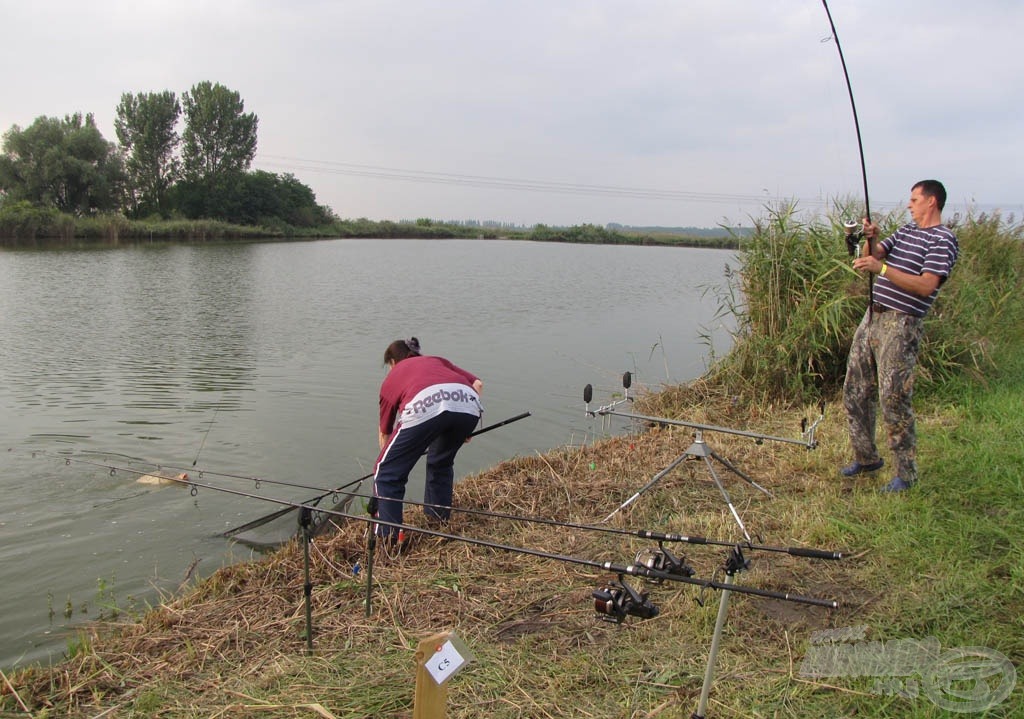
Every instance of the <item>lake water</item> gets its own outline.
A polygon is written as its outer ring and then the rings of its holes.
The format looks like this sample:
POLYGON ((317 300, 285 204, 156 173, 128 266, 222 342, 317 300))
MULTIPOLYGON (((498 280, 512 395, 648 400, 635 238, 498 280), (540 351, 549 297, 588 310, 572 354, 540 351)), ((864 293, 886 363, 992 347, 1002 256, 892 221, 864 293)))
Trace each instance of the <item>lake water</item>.
POLYGON ((485 426, 529 410, 533 416, 481 436, 460 452, 455 469, 460 477, 511 457, 590 440, 608 429, 583 414, 582 387, 593 383, 596 403, 608 401, 629 369, 639 390, 691 379, 703 374, 710 349, 702 337, 710 333, 717 353, 728 351, 729 333, 716 322, 717 302, 709 288, 721 287, 733 253, 717 250, 553 244, 507 241, 331 240, 327 241, 206 245, 155 244, 81 250, 0 250, 0 607, 0 668, 59 659, 78 624, 118 609, 141 609, 192 576, 210 574, 225 563, 249 559, 252 551, 217 534, 277 508, 271 503, 210 490, 140 486, 135 475, 160 465, 208 470, 202 481, 263 496, 307 500, 311 491, 221 476, 257 477, 317 487, 332 488, 370 472, 376 455, 376 410, 384 347, 394 339, 416 335, 426 353, 444 356, 484 378, 485 426))

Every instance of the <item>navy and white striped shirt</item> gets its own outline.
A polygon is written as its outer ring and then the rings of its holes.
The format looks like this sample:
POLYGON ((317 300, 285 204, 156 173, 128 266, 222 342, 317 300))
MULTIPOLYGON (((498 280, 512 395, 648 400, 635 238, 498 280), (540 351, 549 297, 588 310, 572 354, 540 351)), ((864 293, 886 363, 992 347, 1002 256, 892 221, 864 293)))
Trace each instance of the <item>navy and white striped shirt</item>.
POLYGON ((939 286, 927 297, 922 297, 897 287, 889 278, 880 275, 876 277, 873 292, 873 301, 888 308, 922 318, 929 310, 941 286, 948 277, 958 258, 959 250, 957 237, 947 226, 941 225, 922 229, 912 222, 903 226, 880 243, 886 253, 885 262, 892 268, 915 275, 921 275, 927 272, 940 276, 939 286))

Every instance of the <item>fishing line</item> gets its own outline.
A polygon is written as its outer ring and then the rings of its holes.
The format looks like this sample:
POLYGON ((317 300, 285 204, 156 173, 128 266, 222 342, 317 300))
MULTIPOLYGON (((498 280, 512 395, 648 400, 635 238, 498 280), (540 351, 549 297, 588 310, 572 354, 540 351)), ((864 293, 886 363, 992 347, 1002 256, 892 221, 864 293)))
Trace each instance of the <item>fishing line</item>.
MULTIPOLYGON (((340 494, 356 496, 343 491, 373 477, 372 472, 333 489, 327 489, 317 486, 205 469, 200 469, 196 471, 197 478, 202 478, 206 475, 253 482, 256 489, 265 484, 311 490, 322 493, 315 497, 307 500, 301 504, 316 507, 326 496, 332 496, 333 503, 338 503, 340 494)), ((294 508, 289 506, 228 530, 220 535, 228 538, 271 522, 291 512, 294 508)), ((108 463, 68 457, 67 455, 54 454, 41 450, 36 450, 31 454, 63 459, 66 463, 75 462, 108 469, 113 476, 117 468, 108 463)), ((475 437, 531 416, 531 412, 527 411, 476 430, 469 437, 475 437)), ((159 464, 131 458, 125 459, 156 468, 159 478, 181 483, 179 478, 159 475, 164 469, 172 470, 187 471, 187 468, 168 464, 159 464)), ((127 468, 120 469, 128 474, 145 474, 138 470, 127 468)))
POLYGON ((220 408, 221 403, 223 400, 223 394, 214 409, 214 412, 208 424, 205 432, 203 436, 195 458, 191 467, 195 467, 197 463, 211 429, 215 421, 220 408))

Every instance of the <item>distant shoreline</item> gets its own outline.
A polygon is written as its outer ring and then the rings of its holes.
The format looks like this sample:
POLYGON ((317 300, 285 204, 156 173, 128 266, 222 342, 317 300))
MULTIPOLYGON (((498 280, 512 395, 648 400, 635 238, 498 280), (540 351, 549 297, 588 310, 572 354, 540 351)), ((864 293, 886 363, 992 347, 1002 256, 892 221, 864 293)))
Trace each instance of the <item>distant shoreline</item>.
POLYGON ((237 225, 214 220, 130 220, 118 214, 81 218, 52 213, 41 212, 23 216, 0 218, 0 246, 10 248, 24 247, 41 248, 104 246, 151 241, 192 242, 215 242, 353 238, 370 239, 501 239, 590 244, 690 247, 738 249, 747 231, 720 230, 696 228, 630 228, 614 225, 609 228, 586 224, 569 227, 553 227, 538 225, 528 230, 418 220, 414 222, 373 221, 365 219, 343 220, 316 228, 301 228, 279 225, 274 227, 237 225))

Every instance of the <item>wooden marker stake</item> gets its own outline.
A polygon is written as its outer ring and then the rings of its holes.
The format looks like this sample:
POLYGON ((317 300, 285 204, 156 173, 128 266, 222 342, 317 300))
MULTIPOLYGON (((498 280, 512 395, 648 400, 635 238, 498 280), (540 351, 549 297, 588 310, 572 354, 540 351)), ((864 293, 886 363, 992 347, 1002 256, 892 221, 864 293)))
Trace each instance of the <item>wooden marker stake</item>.
POLYGON ((447 712, 446 708, 447 696, 447 682, 468 663, 474 660, 472 653, 462 640, 450 631, 428 637, 420 642, 415 654, 415 660, 417 665, 416 688, 413 719, 445 719, 447 712))

